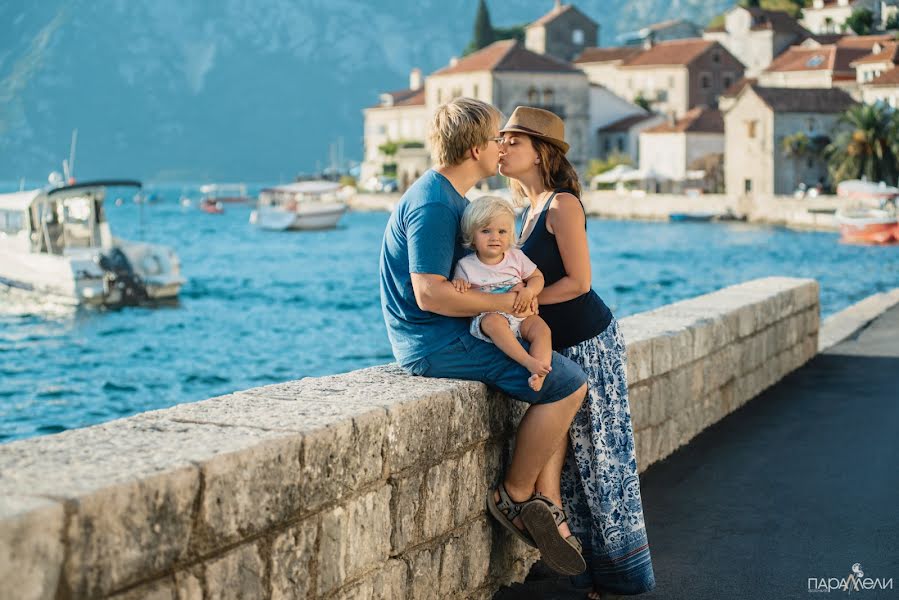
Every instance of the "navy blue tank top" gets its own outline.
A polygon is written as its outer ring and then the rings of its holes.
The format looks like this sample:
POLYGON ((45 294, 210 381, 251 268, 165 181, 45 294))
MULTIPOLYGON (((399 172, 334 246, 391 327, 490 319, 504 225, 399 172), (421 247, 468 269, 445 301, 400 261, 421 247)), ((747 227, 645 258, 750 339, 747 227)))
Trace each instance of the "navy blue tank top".
MULTIPOLYGON (((612 319, 612 312, 593 289, 584 294, 559 304, 540 304, 539 314, 551 329, 554 350, 559 350, 573 346, 596 336, 605 331, 612 319)), ((555 195, 563 190, 557 190, 546 202, 528 238, 520 248, 537 266, 545 277, 545 287, 554 284, 566 275, 563 261, 556 240, 556 236, 546 229, 546 218, 549 207, 555 195)), ((530 211, 529 207, 523 216, 520 237, 530 211)))

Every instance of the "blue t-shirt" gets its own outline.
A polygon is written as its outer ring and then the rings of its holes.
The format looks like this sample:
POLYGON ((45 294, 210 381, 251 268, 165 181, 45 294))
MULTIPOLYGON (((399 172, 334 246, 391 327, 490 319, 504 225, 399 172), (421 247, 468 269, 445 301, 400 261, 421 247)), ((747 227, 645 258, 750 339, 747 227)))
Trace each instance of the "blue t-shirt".
POLYGON ((385 233, 380 258, 380 289, 382 308, 393 353, 399 364, 407 365, 443 348, 468 331, 469 319, 444 316, 420 309, 416 302, 411 281, 411 273, 434 274, 450 279, 456 263, 466 252, 461 243, 460 221, 468 200, 460 195, 445 177, 433 170, 428 170, 406 191, 390 217, 385 233))

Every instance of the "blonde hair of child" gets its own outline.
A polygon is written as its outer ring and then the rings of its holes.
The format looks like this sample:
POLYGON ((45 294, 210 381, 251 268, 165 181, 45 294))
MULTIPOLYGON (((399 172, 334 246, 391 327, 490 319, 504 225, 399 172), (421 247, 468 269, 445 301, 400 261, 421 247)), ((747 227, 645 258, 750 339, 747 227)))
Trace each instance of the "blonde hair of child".
POLYGON ((509 248, 514 247, 515 235, 514 229, 516 216, 512 206, 509 201, 497 196, 482 196, 470 202, 463 213, 461 224, 463 246, 469 249, 473 248, 473 242, 476 231, 485 226, 498 217, 508 217, 511 222, 511 228, 509 232, 509 248))

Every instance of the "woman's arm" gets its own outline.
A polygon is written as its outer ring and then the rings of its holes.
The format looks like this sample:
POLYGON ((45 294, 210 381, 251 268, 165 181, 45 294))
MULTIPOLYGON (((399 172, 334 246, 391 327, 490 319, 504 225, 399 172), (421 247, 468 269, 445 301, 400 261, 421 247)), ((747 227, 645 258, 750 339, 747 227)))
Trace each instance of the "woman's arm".
POLYGON ((555 236, 565 270, 566 275, 556 282, 544 288, 538 299, 541 304, 556 304, 573 299, 589 291, 591 287, 591 269, 584 211, 577 198, 567 193, 560 193, 554 198, 547 215, 547 227, 555 236))

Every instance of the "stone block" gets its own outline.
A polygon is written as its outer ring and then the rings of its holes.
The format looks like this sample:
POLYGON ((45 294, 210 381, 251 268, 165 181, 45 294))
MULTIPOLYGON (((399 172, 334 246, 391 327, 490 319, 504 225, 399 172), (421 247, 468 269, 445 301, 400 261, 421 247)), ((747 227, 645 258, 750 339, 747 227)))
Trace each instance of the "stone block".
POLYGON ((486 583, 489 575, 491 551, 492 530, 486 516, 472 522, 460 537, 463 561, 462 562, 462 579, 463 589, 467 591, 473 590, 486 583))
POLYGON ((457 481, 456 477, 458 465, 456 460, 449 459, 431 468, 425 476, 425 484, 423 490, 423 506, 422 533, 423 539, 430 539, 438 536, 452 529, 454 524, 455 508, 453 501, 457 490, 457 481))
POLYGON ((439 582, 439 597, 444 598, 456 597, 464 589, 463 576, 464 549, 463 541, 457 537, 451 537, 442 544, 441 560, 439 582))
POLYGON ((204 600, 201 582, 202 575, 201 571, 203 567, 199 565, 192 570, 176 572, 174 576, 175 598, 178 600, 204 600))
POLYGON ((653 380, 651 386, 650 412, 648 425, 651 427, 657 427, 668 419, 672 415, 674 402, 675 402, 673 385, 671 376, 667 374, 653 380))
POLYGON ((440 587, 440 571, 443 550, 442 546, 421 548, 409 552, 403 557, 409 568, 407 595, 408 600, 429 600, 435 597, 440 587))
POLYGON ((485 476, 484 461, 484 447, 478 447, 469 451, 458 459, 457 478, 454 494, 454 525, 460 525, 477 514, 483 513, 485 504, 484 500, 488 486, 488 482, 485 476))
POLYGON ((627 341, 627 376, 629 384, 634 384, 652 377, 653 371, 653 343, 652 339, 637 339, 632 342, 627 341))
POLYGON ((651 394, 652 386, 648 383, 641 383, 639 384, 630 386, 628 393, 628 398, 631 414, 632 424, 634 431, 639 431, 650 426, 651 420, 650 412, 651 404, 651 394))
POLYGON ((652 454, 652 450, 651 445, 653 432, 653 428, 647 428, 634 433, 636 457, 638 468, 638 472, 642 472, 654 462, 655 458, 652 454))
POLYGON ((391 540, 392 554, 396 555, 402 553, 407 547, 418 543, 422 539, 419 514, 422 504, 422 487, 425 474, 421 472, 414 472, 403 478, 394 478, 390 479, 391 493, 391 519, 392 523, 391 540))
POLYGON ((440 393, 423 397, 416 401, 403 403, 392 406, 388 411, 389 422, 388 429, 387 454, 388 470, 392 473, 414 466, 429 466, 437 462, 447 450, 451 425, 454 411, 461 410, 456 397, 450 393, 440 393))
POLYGON ((669 374, 671 385, 671 407, 675 413, 685 410, 701 402, 701 396, 692 396, 691 392, 690 371, 685 368, 679 368, 669 374))
POLYGON ((265 565, 255 544, 249 544, 238 548, 217 559, 210 561, 205 567, 206 595, 207 600, 243 600, 249 598, 263 598, 269 596, 264 584, 265 565))
POLYGON ((62 504, 40 498, 16 496, 0 496, 0 580, 2 584, 0 596, 4 595, 3 589, 8 591, 15 590, 15 597, 22 600, 55 598, 62 567, 64 552, 62 541, 62 532, 65 518, 62 504))
POLYGON ((342 586, 346 580, 355 578, 371 567, 387 560, 390 550, 390 503, 391 487, 386 485, 376 490, 349 500, 346 504, 324 512, 321 517, 321 532, 319 536, 318 575, 317 585, 319 594, 326 594, 342 586))
POLYGON ((315 588, 313 561, 318 534, 319 520, 315 517, 310 517, 293 526, 275 538, 272 545, 270 563, 271 585, 271 600, 305 600, 315 588))
POLYGON ((652 370, 653 376, 658 376, 668 372, 672 369, 672 336, 663 334, 652 339, 652 370))
POLYGON ((333 598, 335 600, 378 600, 395 598, 400 599, 406 597, 407 579, 407 568, 404 562, 400 560, 388 560, 384 567, 364 577, 359 581, 341 588, 333 598))

